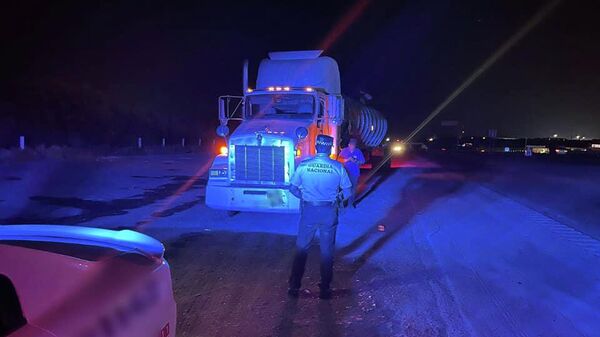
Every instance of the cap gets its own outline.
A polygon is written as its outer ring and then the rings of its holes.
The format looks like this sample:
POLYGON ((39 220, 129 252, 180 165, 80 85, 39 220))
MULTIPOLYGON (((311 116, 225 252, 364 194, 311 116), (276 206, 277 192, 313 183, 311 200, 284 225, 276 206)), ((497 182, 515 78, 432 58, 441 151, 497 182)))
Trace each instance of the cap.
POLYGON ((332 147, 333 145, 333 138, 329 136, 325 135, 318 135, 316 138, 316 145, 319 146, 319 145, 323 146, 327 146, 332 147))

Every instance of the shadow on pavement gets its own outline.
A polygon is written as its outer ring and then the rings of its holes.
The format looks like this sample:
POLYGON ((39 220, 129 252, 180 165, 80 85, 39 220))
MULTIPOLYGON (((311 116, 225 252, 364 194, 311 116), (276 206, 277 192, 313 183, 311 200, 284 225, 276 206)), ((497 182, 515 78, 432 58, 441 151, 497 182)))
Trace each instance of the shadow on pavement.
POLYGON ((362 306, 360 295, 355 290, 353 265, 345 265, 341 260, 336 266, 334 298, 328 301, 319 300, 317 284, 319 279, 318 246, 310 251, 301 295, 298 299, 288 298, 286 291, 295 240, 295 236, 263 233, 203 232, 183 236, 166 245, 166 257, 172 269, 174 291, 178 305, 178 335, 189 336, 377 336, 381 318, 378 312, 366 309, 362 306))
MULTIPOLYGON (((376 224, 354 240, 348 245, 339 250, 338 255, 347 256, 360 249, 360 255, 352 262, 354 270, 358 270, 387 243, 410 225, 415 216, 423 212, 435 202, 459 191, 469 179, 468 175, 476 173, 484 167, 482 164, 475 163, 467 169, 460 167, 419 169, 417 173, 409 173, 414 175, 402 189, 399 200, 384 217, 378 220, 376 224), (374 242, 365 248, 366 243, 371 241, 374 237, 374 242), (378 226, 384 226, 385 230, 381 233, 378 226)), ((380 185, 378 181, 369 192, 363 195, 361 199, 366 197, 380 185)), ((389 177, 390 173, 384 172, 384 176, 380 180, 382 184, 389 177)))
POLYGON ((372 193, 392 175, 397 172, 395 169, 383 168, 373 175, 370 180, 376 180, 373 184, 369 185, 370 181, 364 181, 359 184, 359 186, 362 185, 362 188, 359 188, 358 197, 355 202, 357 206, 366 198, 372 193))
MULTIPOLYGON (((0 219, 0 224, 38 223, 57 224, 76 224, 89 221, 100 217, 121 215, 125 214, 130 210, 146 206, 167 198, 174 194, 187 181, 194 180, 189 189, 197 189, 206 184, 206 179, 193 176, 180 176, 168 176, 169 182, 146 190, 141 194, 135 195, 128 198, 122 198, 110 200, 92 200, 75 197, 35 196, 30 197, 31 202, 20 214, 9 218, 0 219), (63 208, 76 209, 76 214, 60 216, 47 216, 52 212, 63 208)), ((163 210, 158 214, 152 214, 157 217, 167 217, 192 207, 203 200, 195 200, 163 210)))

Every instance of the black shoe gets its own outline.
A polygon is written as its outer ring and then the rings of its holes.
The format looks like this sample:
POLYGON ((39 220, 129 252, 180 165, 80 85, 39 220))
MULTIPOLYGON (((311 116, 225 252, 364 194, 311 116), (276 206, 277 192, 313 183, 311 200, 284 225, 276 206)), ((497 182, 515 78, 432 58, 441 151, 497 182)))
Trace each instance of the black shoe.
POLYGON ((320 289, 319 298, 324 300, 328 300, 331 299, 333 294, 331 289, 327 288, 329 289, 320 289))
POLYGON ((287 292, 290 297, 294 298, 298 298, 299 296, 299 289, 297 288, 289 288, 287 292))

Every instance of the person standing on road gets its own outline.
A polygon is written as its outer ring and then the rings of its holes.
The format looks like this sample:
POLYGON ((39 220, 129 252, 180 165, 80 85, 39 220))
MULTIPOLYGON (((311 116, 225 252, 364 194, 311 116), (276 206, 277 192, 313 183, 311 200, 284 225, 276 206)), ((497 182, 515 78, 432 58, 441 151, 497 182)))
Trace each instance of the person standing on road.
POLYGON ((338 212, 340 192, 342 193, 342 200, 345 200, 351 196, 351 183, 347 173, 342 164, 329 158, 333 145, 333 138, 325 135, 318 135, 316 139, 316 156, 303 161, 298 167, 291 178, 290 192, 301 200, 301 213, 295 253, 289 283, 288 294, 293 297, 298 297, 302 278, 305 268, 308 250, 318 229, 319 231, 321 256, 320 267, 321 281, 319 285, 320 289, 319 298, 324 299, 330 299, 332 294, 330 286, 333 276, 333 258, 335 247, 335 239, 338 220, 338 212))
POLYGON ((357 142, 356 138, 351 138, 349 142, 347 147, 341 150, 338 156, 338 160, 342 162, 347 171, 352 184, 352 195, 349 201, 352 206, 356 208, 356 196, 358 187, 358 183, 360 175, 360 166, 365 163, 365 159, 360 149, 356 148, 357 142))

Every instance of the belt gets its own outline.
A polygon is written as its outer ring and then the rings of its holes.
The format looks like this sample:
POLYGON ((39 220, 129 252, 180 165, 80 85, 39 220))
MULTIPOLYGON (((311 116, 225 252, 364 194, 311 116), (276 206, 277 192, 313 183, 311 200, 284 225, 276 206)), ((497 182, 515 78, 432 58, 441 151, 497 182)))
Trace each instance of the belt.
POLYGON ((332 206, 336 205, 336 201, 303 201, 304 206, 305 205, 316 206, 332 206))

